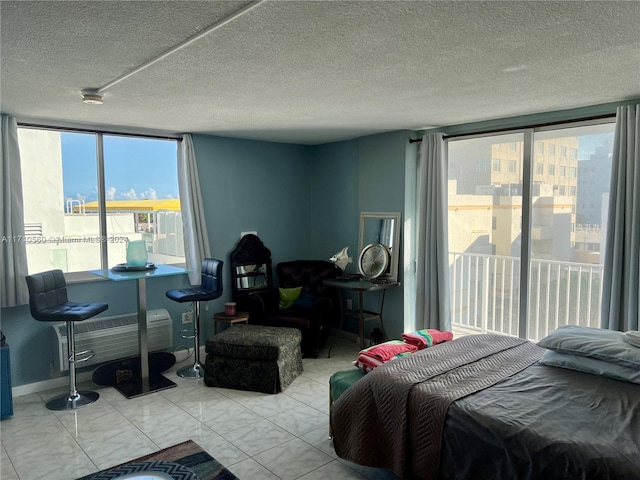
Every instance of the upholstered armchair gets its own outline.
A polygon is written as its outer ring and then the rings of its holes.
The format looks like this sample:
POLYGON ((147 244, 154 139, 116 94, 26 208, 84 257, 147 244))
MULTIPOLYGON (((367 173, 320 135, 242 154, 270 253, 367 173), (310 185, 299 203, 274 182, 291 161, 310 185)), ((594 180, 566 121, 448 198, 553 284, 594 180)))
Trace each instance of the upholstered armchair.
POLYGON ((316 358, 327 339, 334 319, 339 315, 338 297, 334 290, 323 286, 323 280, 334 278, 341 275, 342 271, 331 262, 320 260, 298 260, 278 264, 276 270, 280 287, 250 294, 250 316, 249 323, 269 326, 292 327, 299 329, 302 334, 301 348, 303 356, 316 358))

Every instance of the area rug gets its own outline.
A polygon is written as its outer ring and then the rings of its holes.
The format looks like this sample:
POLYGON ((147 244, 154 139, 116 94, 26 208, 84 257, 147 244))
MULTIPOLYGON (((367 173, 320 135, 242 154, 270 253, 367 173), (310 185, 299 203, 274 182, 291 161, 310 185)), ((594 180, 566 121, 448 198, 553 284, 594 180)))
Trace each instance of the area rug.
POLYGON ((187 467, 195 473, 198 480, 238 480, 238 478, 223 466, 197 444, 191 440, 187 441, 159 451, 101 471, 82 477, 76 480, 90 480, 94 477, 105 473, 116 468, 132 464, 137 464, 141 462, 170 462, 182 465, 187 467))

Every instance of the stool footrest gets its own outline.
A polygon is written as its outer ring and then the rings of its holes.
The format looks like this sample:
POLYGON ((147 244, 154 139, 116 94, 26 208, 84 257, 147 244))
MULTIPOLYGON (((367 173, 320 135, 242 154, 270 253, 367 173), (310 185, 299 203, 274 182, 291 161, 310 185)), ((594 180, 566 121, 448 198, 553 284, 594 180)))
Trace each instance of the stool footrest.
POLYGON ((77 363, 79 363, 87 361, 94 357, 95 355, 94 351, 90 350, 84 350, 86 351, 76 352, 74 354, 76 364, 77 363))
POLYGON ((194 330, 182 330, 180 331, 179 332, 179 336, 182 338, 188 339, 192 339, 196 338, 196 334, 194 330))

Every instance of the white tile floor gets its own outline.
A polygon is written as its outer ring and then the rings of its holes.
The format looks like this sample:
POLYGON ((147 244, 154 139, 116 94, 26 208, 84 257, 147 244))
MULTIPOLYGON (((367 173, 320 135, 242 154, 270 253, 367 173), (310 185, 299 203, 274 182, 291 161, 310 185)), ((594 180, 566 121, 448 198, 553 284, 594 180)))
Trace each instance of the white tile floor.
POLYGON ((64 390, 49 391, 14 398, 14 416, 0 423, 1 461, 0 479, 5 480, 71 480, 128 461, 189 439, 193 440, 242 480, 283 479, 319 480, 378 479, 397 479, 395 475, 383 470, 359 466, 338 458, 328 437, 328 379, 335 372, 349 367, 359 351, 354 341, 339 337, 328 360, 326 347, 318 359, 304 359, 304 371, 284 392, 274 395, 204 386, 203 380, 183 379, 174 374, 177 369, 193 361, 188 359, 164 374, 179 385, 174 388, 129 400, 112 388, 85 384, 84 388, 97 390, 101 397, 96 403, 73 412, 54 412, 46 409, 45 401, 64 390))

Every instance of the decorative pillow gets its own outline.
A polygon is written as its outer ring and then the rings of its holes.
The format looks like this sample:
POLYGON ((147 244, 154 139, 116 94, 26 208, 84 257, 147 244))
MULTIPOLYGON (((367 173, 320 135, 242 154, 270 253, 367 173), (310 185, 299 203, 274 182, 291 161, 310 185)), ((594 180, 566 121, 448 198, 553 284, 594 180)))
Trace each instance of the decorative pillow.
POLYGON ((293 305, 300 296, 302 291, 302 287, 296 287, 292 288, 279 288, 279 295, 280 299, 279 304, 279 309, 284 310, 292 307, 293 305))
POLYGON ((599 329, 572 325, 560 327, 549 335, 538 342, 541 347, 561 353, 594 358, 607 362, 631 368, 640 369, 640 349, 629 344, 624 341, 625 334, 621 332, 603 329, 599 329))
POLYGON ((309 310, 313 307, 313 303, 314 303, 317 297, 307 293, 302 292, 298 299, 294 302, 293 307, 302 309, 309 310))
POLYGON ((574 370, 592 374, 604 376, 618 380, 640 384, 640 370, 604 361, 594 358, 567 354, 563 354, 548 350, 543 356, 539 363, 545 365, 574 370))

